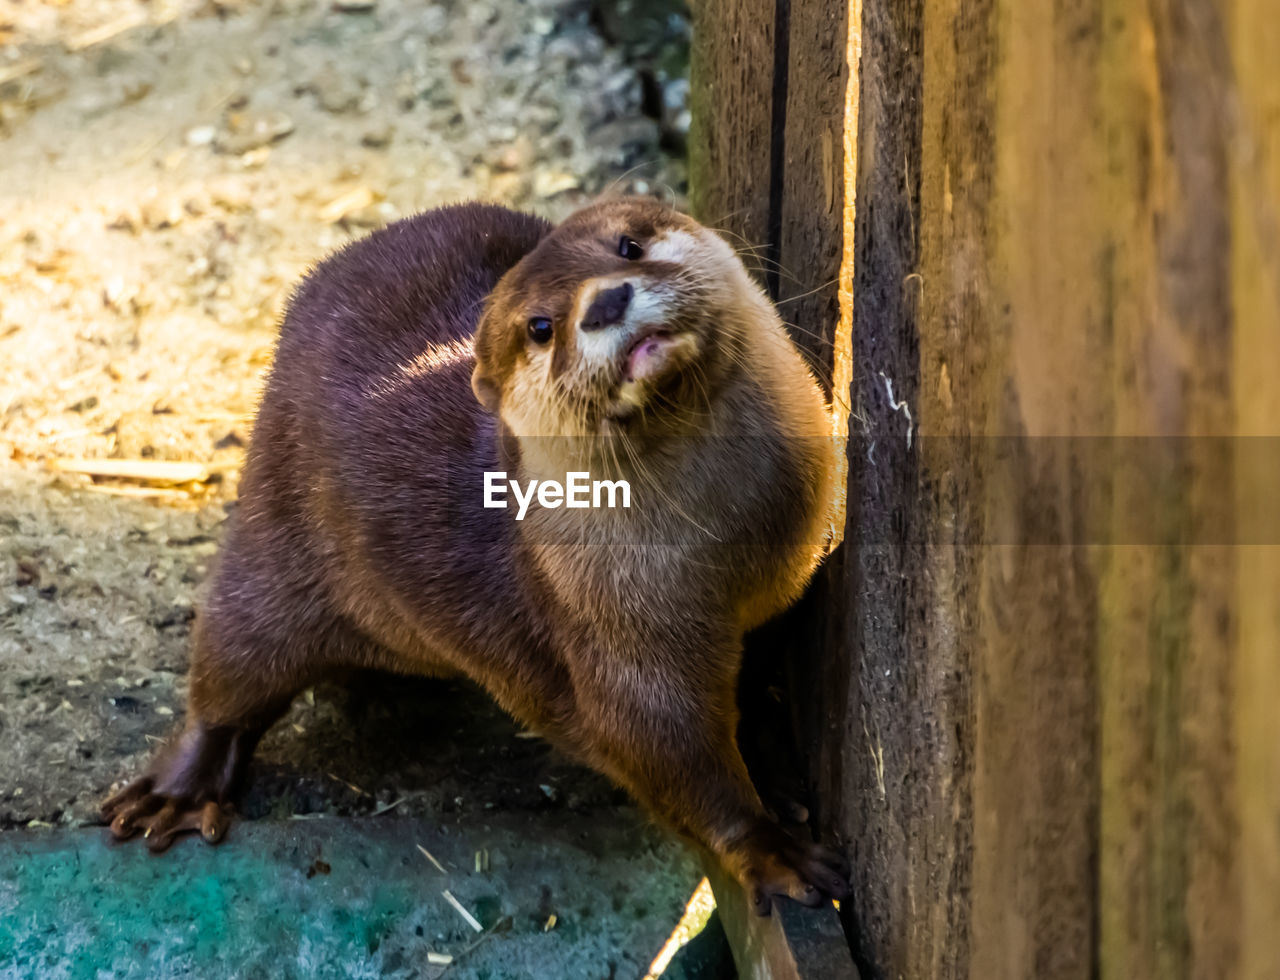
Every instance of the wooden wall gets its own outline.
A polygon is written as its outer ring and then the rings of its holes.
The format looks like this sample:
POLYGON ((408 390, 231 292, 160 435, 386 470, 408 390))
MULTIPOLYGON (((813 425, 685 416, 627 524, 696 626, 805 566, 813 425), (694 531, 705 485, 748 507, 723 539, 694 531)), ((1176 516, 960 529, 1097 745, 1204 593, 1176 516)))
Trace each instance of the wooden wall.
POLYGON ((840 839, 854 863, 856 894, 841 913, 864 978, 1280 978, 1280 439, 1280 403, 1280 0, 853 0, 695 0, 691 188, 698 217, 762 248, 758 266, 802 344, 851 410, 846 542, 821 573, 791 649, 792 703, 821 835, 840 839))

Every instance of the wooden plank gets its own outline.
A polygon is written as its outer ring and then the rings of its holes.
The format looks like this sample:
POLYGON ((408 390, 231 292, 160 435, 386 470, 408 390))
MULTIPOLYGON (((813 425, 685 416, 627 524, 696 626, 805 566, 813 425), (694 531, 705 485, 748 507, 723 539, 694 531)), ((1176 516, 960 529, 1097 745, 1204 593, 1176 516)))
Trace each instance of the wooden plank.
POLYGON ((760 917, 753 912, 742 889, 725 874, 718 861, 710 858, 703 863, 716 898, 718 914, 729 941, 740 980, 859 980, 857 971, 849 957, 842 928, 835 908, 809 909, 785 900, 778 903, 769 917, 760 917))
MULTIPOLYGON (((1230 500, 1208 461, 1215 440, 1231 435, 1229 267, 1226 154, 1211 93, 1223 83, 1219 34, 1186 31, 1178 11, 1134 6, 1105 24, 1097 69, 1088 79, 1094 131, 1113 134, 1107 146, 1088 133, 1097 157, 1077 166, 1089 180, 1081 209, 1097 216, 1089 239, 1094 271, 1074 281, 1076 318, 1094 339, 1100 357, 1079 358, 1087 385, 1075 396, 1082 402, 1096 390, 1107 409, 1098 421, 1113 432, 1188 437, 1186 459, 1171 458, 1158 438, 1143 442, 1150 464, 1167 471, 1176 489, 1148 499, 1117 478, 1114 529, 1122 535, 1139 507, 1149 509, 1156 535, 1099 556, 1093 566, 1099 603, 1096 648, 1100 721, 1099 804, 1098 963, 1105 972, 1141 978, 1235 975, 1239 943, 1235 808, 1230 803, 1236 773, 1229 718, 1233 638, 1230 612, 1234 560, 1228 549, 1197 539, 1196 528, 1230 500)), ((1059 234, 1059 249, 1074 244, 1059 234)))
POLYGON ((207 481, 214 470, 209 464, 192 461, 177 461, 142 459, 87 459, 78 458, 55 458, 48 463, 54 471, 110 478, 129 479, 166 484, 176 484, 207 481))
POLYGON ((960 916, 964 900, 963 881, 953 882, 964 851, 937 830, 939 823, 958 829, 949 800, 958 783, 953 726, 929 714, 956 700, 934 692, 964 672, 940 670, 939 648, 923 635, 929 611, 925 593, 908 586, 924 579, 925 549, 907 533, 909 516, 918 506, 916 416, 911 416, 918 386, 919 222, 921 130, 917 110, 922 89, 923 4, 866 1, 862 5, 852 297, 851 443, 844 555, 825 570, 835 628, 800 700, 818 699, 807 747, 817 767, 819 835, 845 841, 854 865, 853 896, 841 909, 862 976, 947 976, 946 963, 963 959, 967 939, 960 916), (838 756, 829 740, 832 729, 839 731, 838 756))
MULTIPOLYGON (((1054 9, 1000 2, 987 5, 925 2, 922 88, 916 101, 909 73, 888 72, 901 97, 921 105, 920 200, 910 204, 920 238, 918 360, 894 387, 919 422, 918 456, 906 482, 878 494, 875 476, 851 474, 851 538, 868 540, 867 518, 895 505, 916 537, 906 541, 895 616, 869 576, 850 579, 851 641, 838 654, 859 660, 851 710, 873 720, 845 762, 873 759, 886 775, 885 818, 849 797, 842 804, 862 809, 843 831, 900 835, 881 851, 859 843, 859 874, 909 890, 900 927, 881 929, 874 910, 856 909, 864 973, 891 976, 1234 976, 1246 948, 1263 964, 1270 952, 1239 925, 1274 909, 1276 800, 1239 784, 1240 746, 1258 774, 1272 772, 1274 729, 1255 712, 1246 736, 1236 708, 1242 667, 1276 696, 1273 661, 1240 644, 1241 553, 1201 530, 1233 528, 1230 435, 1235 431, 1233 331, 1246 330, 1266 358, 1276 349, 1276 306, 1255 294, 1273 275, 1233 273, 1228 182, 1232 85, 1223 25, 1214 9, 1084 3, 1054 9), (1112 469, 1096 436, 1155 436, 1130 445, 1174 482, 1156 499, 1112 469), (1243 887, 1240 798, 1251 802, 1258 889, 1243 887), (961 454, 955 437, 1011 437, 1008 461, 961 454), (1101 524, 1083 481, 1108 482, 1101 524), (880 667, 906 686, 910 700, 873 682, 880 667)), ((871 61, 899 56, 864 37, 863 141, 883 139, 868 78, 880 78, 871 61)), ((912 329, 911 317, 857 318, 871 356, 883 356, 887 330, 912 329)), ((893 170, 863 148, 858 213, 867 215, 867 185, 893 185, 893 170)), ((1254 643, 1273 634, 1273 605, 1246 601, 1254 643)), ((905 237, 868 220, 872 239, 901 264, 905 237)), ((855 300, 891 281, 869 271, 860 251, 855 300)), ((1272 212, 1277 194, 1252 182, 1248 215, 1272 212)), ((858 407, 878 437, 892 417, 858 407)), ((1257 551, 1251 570, 1270 583, 1272 560, 1257 551)))
POLYGON ((770 226, 770 194, 772 169, 776 43, 775 26, 777 11, 773 0, 701 0, 693 5, 693 37, 690 72, 692 120, 689 141, 690 198, 692 211, 705 224, 721 231, 733 246, 740 248, 748 267, 764 282, 770 226))
POLYGON ((826 387, 830 387, 834 337, 840 318, 838 288, 843 249, 846 96, 848 77, 846 54, 850 28, 849 7, 846 3, 816 3, 791 1, 787 20, 789 29, 785 110, 782 122, 783 149, 776 157, 777 213, 771 216, 777 243, 776 267, 770 270, 777 307, 826 387))
MULTIPOLYGON (((832 340, 840 320, 837 293, 843 249, 839 240, 844 204, 846 49, 850 22, 845 7, 792 0, 765 3, 743 0, 704 0, 694 6, 694 39, 691 67, 693 119, 690 142, 690 186, 693 213, 739 248, 746 265, 774 295, 787 297, 780 307, 824 383, 830 385, 832 340), (826 148, 811 149, 807 130, 819 116, 828 135, 826 148), (804 214, 820 198, 823 224, 785 219, 784 215, 804 214), (784 253, 800 264, 791 270, 784 253), (821 107, 810 103, 814 95, 822 97, 821 107)), ((754 916, 740 887, 712 863, 706 868, 741 977, 784 980, 858 980, 835 908, 811 910, 783 901, 769 919, 754 916)))
MULTIPOLYGON (((1251 458, 1266 452, 1266 445, 1237 455, 1235 501, 1244 526, 1258 531, 1243 538, 1236 552, 1237 645, 1234 665, 1236 694, 1231 729, 1238 750, 1235 797, 1238 802, 1241 901, 1239 971, 1242 980, 1260 980, 1280 976, 1280 943, 1275 940, 1275 924, 1280 920, 1280 711, 1276 710, 1280 679, 1280 547, 1263 532, 1275 511, 1277 466, 1251 458)), ((1280 23, 1269 0, 1238 0, 1230 5, 1227 24, 1234 78, 1239 78, 1231 176, 1232 254, 1232 306, 1236 322, 1233 356, 1235 429, 1246 445, 1257 446, 1257 437, 1275 436, 1280 426, 1280 341, 1280 156, 1280 74, 1274 70, 1275 51, 1280 50, 1280 23)))
MULTIPOLYGON (((1280 972, 1280 753, 1280 550, 1273 513, 1280 475, 1273 444, 1238 437, 1280 435, 1280 77, 1271 69, 1280 23, 1260 0, 1164 5, 1092 0, 1052 7, 1004 0, 869 0, 845 21, 862 45, 853 142, 844 134, 844 176, 856 145, 856 181, 833 209, 826 131, 839 108, 838 5, 792 0, 785 7, 788 77, 772 98, 785 98, 783 151, 772 155, 775 209, 754 221, 778 228, 777 295, 810 355, 851 354, 852 431, 845 545, 827 564, 789 630, 793 714, 809 768, 819 835, 843 841, 853 859, 855 893, 841 914, 864 977, 1272 977, 1280 972), (844 296, 824 283, 834 262, 844 296), (852 335, 829 343, 843 321, 852 335)), ((722 206, 763 198, 724 184, 722 206)))
MULTIPOLYGON (((1101 435, 1089 391, 1105 384, 1106 357, 1093 358, 1100 343, 1100 260, 1099 209, 1086 205, 1049 209, 1050 194, 1088 201, 1100 147, 1091 137, 1098 107, 1089 79, 1096 78, 1099 40, 1089 3, 1050 12, 998 1, 981 18, 965 19, 955 70, 972 73, 954 127, 940 137, 945 168, 920 219, 929 225, 945 215, 947 190, 967 213, 969 226, 935 252, 925 270, 926 284, 960 253, 983 267, 960 342, 986 341, 965 372, 979 387, 958 389, 968 436, 1015 438, 1010 465, 988 465, 984 454, 971 476, 983 543, 971 584, 977 604, 966 639, 972 684, 972 862, 969 909, 970 972, 1003 978, 1026 976, 1087 980, 1095 967, 1098 833, 1096 575, 1073 536, 1084 520, 1084 501, 1066 475, 1085 462, 1074 457, 1080 444, 1067 437, 1101 435), (988 129, 979 136, 967 130, 979 112, 988 129), (1074 80, 1075 98, 1062 98, 1067 80, 1074 80)), ((929 336, 942 332, 950 311, 943 280, 935 320, 923 329, 929 336)), ((922 427, 931 427, 936 404, 922 406, 922 427)), ((934 7, 940 23, 953 11, 934 7)))

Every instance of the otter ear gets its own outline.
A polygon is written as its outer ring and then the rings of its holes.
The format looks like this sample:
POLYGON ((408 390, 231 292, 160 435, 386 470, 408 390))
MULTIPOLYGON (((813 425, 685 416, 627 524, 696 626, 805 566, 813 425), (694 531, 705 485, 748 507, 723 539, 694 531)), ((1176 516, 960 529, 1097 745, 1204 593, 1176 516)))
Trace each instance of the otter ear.
POLYGON ((475 359, 471 382, 474 395, 487 412, 498 416, 500 399, 500 387, 492 371, 496 360, 500 360, 498 348, 501 342, 503 321, 494 308, 494 296, 490 293, 478 322, 472 344, 475 359))
POLYGON ((499 388, 478 363, 473 372, 471 381, 473 392, 480 403, 490 414, 498 415, 500 396, 499 388))

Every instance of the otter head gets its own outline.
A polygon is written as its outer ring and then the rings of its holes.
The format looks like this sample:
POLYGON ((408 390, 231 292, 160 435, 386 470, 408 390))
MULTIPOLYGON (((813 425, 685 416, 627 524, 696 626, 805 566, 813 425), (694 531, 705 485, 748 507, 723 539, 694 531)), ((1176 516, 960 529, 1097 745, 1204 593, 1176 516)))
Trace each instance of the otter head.
POLYGON ((500 280, 488 299, 475 339, 476 365, 471 383, 478 400, 517 436, 588 436, 704 409, 727 373, 738 363, 735 309, 757 291, 729 245, 693 220, 651 199, 625 198, 604 201, 578 211, 551 232, 500 280))

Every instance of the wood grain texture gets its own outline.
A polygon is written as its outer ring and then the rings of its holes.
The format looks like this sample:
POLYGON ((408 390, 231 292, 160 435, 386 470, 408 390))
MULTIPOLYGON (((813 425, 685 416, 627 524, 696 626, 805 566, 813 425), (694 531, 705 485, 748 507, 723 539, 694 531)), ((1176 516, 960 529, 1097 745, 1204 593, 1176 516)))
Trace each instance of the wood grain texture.
POLYGON ((840 314, 837 294, 842 253, 844 150, 843 144, 847 75, 845 53, 849 29, 847 3, 799 3, 791 1, 787 20, 789 33, 782 152, 775 157, 781 171, 773 176, 779 186, 774 196, 779 212, 771 218, 777 235, 777 268, 772 271, 777 307, 829 391, 833 339, 840 314))
MULTIPOLYGON (((1236 86, 1230 175, 1231 205, 1232 305, 1235 320, 1232 387, 1235 431, 1248 443, 1280 430, 1280 259, 1280 75, 1275 69, 1275 53, 1280 50, 1280 19, 1271 0, 1235 0, 1225 23, 1236 86)), ((1276 711, 1280 684, 1280 548, 1257 537, 1237 548, 1234 586, 1236 618, 1235 689, 1231 730, 1237 750, 1235 799, 1239 817, 1240 929, 1239 976, 1245 980, 1280 977, 1280 946, 1274 925, 1280 921, 1280 711, 1276 711)), ((1239 453, 1234 491, 1237 510, 1243 521, 1262 523, 1264 514, 1275 513, 1277 465, 1239 453)))
POLYGON ((752 910, 744 892, 724 871, 719 862, 712 858, 704 861, 704 867, 716 897, 718 914, 729 941, 740 980, 860 980, 847 951, 840 922, 833 907, 811 910, 790 902, 780 903, 768 918, 759 916, 752 910))
POLYGON ((1280 73, 1280 18, 1271 0, 1085 0, 1064 4, 986 0, 865 0, 840 41, 838 5, 789 0, 785 96, 783 153, 773 155, 778 246, 778 292, 801 347, 823 354, 839 309, 822 283, 841 258, 852 289, 852 423, 845 543, 823 569, 780 650, 789 658, 794 723, 809 764, 819 835, 841 841, 854 861, 855 894, 841 914, 864 978, 1260 978, 1280 973, 1280 538, 1273 515, 1280 492, 1280 441, 1280 404, 1280 73), (839 112, 843 45, 852 30, 861 42, 856 142, 856 221, 849 253, 843 182, 829 180, 824 122, 839 112))
POLYGON ((769 244, 774 105, 775 24, 777 13, 774 0, 698 0, 692 6, 694 28, 690 70, 692 120, 689 140, 690 206, 702 222, 721 231, 733 246, 743 249, 742 258, 763 283, 766 278, 765 254, 769 244))

